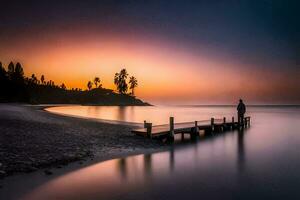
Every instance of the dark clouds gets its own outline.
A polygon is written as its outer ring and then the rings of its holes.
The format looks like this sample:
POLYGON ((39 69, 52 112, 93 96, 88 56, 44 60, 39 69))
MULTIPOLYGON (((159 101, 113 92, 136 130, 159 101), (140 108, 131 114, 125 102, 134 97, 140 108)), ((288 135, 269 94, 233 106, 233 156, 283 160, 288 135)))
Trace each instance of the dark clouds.
POLYGON ((294 69, 299 63, 299 47, 300 41, 299 36, 300 26, 298 20, 300 19, 299 8, 299 1, 227 1, 123 1, 27 1, 3 1, 0 14, 1 22, 0 26, 1 30, 0 36, 6 38, 10 36, 17 37, 35 32, 48 32, 52 30, 68 28, 96 29, 104 29, 108 31, 117 31, 132 35, 141 34, 152 36, 153 35, 171 38, 180 43, 193 48, 207 46, 211 51, 229 56, 244 62, 257 64, 259 66, 279 68, 284 65, 294 69))

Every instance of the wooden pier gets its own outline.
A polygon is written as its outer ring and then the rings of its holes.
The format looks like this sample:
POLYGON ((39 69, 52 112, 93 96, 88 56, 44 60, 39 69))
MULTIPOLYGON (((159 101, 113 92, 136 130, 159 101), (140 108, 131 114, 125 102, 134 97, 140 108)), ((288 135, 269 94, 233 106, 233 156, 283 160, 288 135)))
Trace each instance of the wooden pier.
POLYGON ((146 137, 150 138, 167 137, 171 139, 174 139, 175 134, 180 134, 189 133, 191 136, 191 138, 197 137, 199 135, 199 131, 203 131, 206 133, 222 132, 228 130, 232 130, 238 128, 246 128, 250 126, 250 116, 244 118, 243 122, 236 122, 232 116, 232 119, 227 121, 225 117, 222 119, 216 119, 212 118, 209 120, 196 121, 192 122, 178 123, 174 123, 174 118, 170 116, 170 120, 169 124, 158 125, 152 126, 152 123, 148 123, 144 120, 144 128, 141 128, 132 130, 132 133, 146 137))

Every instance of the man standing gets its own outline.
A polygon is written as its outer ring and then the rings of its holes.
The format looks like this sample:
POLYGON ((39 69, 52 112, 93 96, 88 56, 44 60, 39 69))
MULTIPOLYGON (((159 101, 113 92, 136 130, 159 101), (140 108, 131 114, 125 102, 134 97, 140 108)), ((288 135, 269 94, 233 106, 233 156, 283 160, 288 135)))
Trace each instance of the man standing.
POLYGON ((244 115, 246 111, 246 108, 245 103, 244 105, 242 98, 241 100, 240 98, 239 103, 237 107, 238 115, 238 121, 239 125, 243 125, 244 121, 244 115))

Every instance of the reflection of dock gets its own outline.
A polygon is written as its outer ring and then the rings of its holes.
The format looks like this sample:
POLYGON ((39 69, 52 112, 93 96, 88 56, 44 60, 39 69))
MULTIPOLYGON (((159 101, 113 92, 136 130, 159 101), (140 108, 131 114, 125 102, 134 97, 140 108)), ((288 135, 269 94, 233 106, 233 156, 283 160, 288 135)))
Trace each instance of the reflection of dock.
POLYGON ((206 133, 220 132, 228 130, 232 130, 238 128, 242 128, 250 126, 250 117, 245 117, 243 123, 239 123, 234 120, 234 117, 232 117, 231 121, 226 121, 226 118, 221 119, 217 119, 211 118, 211 120, 207 120, 191 122, 181 123, 174 123, 174 118, 170 116, 170 123, 168 124, 152 126, 152 123, 148 123, 144 122, 144 128, 136 129, 132 130, 132 133, 143 136, 151 138, 160 137, 166 136, 174 140, 174 134, 180 134, 189 133, 192 139, 193 138, 199 135, 199 131, 202 130, 206 133))
MULTIPOLYGON (((186 157, 184 156, 188 154, 182 154, 181 150, 177 151, 174 145, 166 152, 157 154, 145 154, 141 156, 137 156, 118 159, 118 163, 119 171, 122 179, 128 181, 132 176, 142 178, 147 181, 151 181, 155 179, 155 176, 160 175, 163 170, 166 173, 173 173, 177 170, 180 171, 183 163, 187 164, 187 167, 195 167, 203 161, 203 157, 202 157, 198 147, 200 147, 199 143, 192 143, 193 145, 189 146, 188 150, 190 156, 186 157)), ((243 128, 238 128, 238 130, 231 133, 237 133, 237 166, 238 172, 242 172, 245 168, 246 164, 246 152, 244 138, 247 130, 243 128)), ((208 135, 202 137, 201 141, 208 140, 215 138, 208 135)), ((217 134, 216 136, 221 136, 221 134, 217 134)), ((213 144, 210 148, 214 148, 213 144)), ((221 150, 223 152, 227 152, 222 150, 221 150)), ((207 148, 207 146, 203 148, 207 148)))

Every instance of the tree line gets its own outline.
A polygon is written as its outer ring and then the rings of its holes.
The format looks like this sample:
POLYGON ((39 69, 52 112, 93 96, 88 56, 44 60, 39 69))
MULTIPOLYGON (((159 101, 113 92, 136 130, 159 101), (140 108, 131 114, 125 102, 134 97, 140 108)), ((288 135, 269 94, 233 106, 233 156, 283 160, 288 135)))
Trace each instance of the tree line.
POLYGON ((15 65, 13 62, 8 63, 7 69, 7 71, 0 61, 0 81, 3 82, 10 83, 10 85, 19 85, 17 86, 24 85, 43 85, 57 88, 66 89, 66 87, 64 83, 60 85, 55 85, 54 81, 50 80, 46 81, 45 76, 41 75, 40 79, 34 74, 33 73, 30 77, 26 77, 24 74, 24 70, 21 64, 18 61, 15 65))
MULTIPOLYGON (((73 88, 68 90, 64 83, 58 85, 52 80, 47 80, 43 74, 39 79, 35 74, 33 74, 27 78, 24 74, 24 70, 22 66, 18 61, 16 64, 10 62, 6 69, 0 61, 0 101, 17 102, 17 101, 26 102, 30 97, 30 93, 43 90, 57 90, 70 91, 80 92, 83 90, 79 88, 73 88)), ((127 81, 128 75, 126 69, 122 69, 120 72, 115 74, 114 80, 117 90, 120 94, 128 94, 134 96, 134 89, 138 86, 136 77, 131 76, 127 81), (129 88, 132 92, 128 93, 127 92, 129 88)), ((87 91, 91 91, 94 85, 96 90, 108 90, 102 87, 101 80, 99 77, 95 77, 93 81, 88 81, 87 86, 87 91)))

